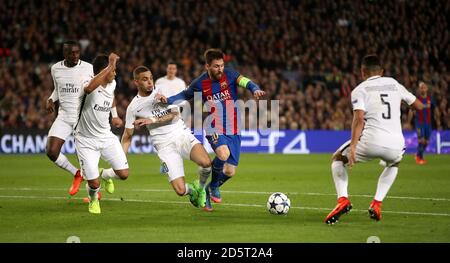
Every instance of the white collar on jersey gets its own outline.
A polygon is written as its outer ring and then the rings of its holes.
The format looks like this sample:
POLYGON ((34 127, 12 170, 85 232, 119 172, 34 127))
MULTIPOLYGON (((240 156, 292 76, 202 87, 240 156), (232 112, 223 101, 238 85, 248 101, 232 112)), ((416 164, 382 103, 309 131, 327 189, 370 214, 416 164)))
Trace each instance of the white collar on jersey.
POLYGON ((374 75, 374 76, 367 78, 367 80, 371 80, 376 78, 380 78, 382 76, 380 75, 374 75))

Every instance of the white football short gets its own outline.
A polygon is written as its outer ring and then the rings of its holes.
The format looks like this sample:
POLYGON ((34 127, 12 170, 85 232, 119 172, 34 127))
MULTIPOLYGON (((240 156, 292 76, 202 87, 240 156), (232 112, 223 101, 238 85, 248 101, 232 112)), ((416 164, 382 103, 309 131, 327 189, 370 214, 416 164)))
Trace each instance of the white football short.
POLYGON ((184 132, 171 139, 171 141, 163 145, 155 145, 156 150, 157 148, 157 153, 164 167, 167 172, 169 182, 173 181, 173 180, 184 176, 184 168, 183 159, 190 160, 190 153, 194 145, 201 143, 189 130, 184 130, 184 132))
POLYGON ((59 118, 56 118, 51 127, 48 133, 48 137, 56 137, 65 140, 71 135, 72 135, 74 125, 64 121, 59 118))
POLYGON ((77 154, 81 169, 81 172, 85 180, 93 180, 99 177, 99 162, 100 158, 109 163, 114 170, 119 170, 128 169, 128 164, 126 156, 117 137, 113 136, 104 138, 89 138, 77 135, 75 138, 75 143, 77 154))
MULTIPOLYGON (((393 165, 401 161, 403 157, 404 150, 394 149, 384 147, 377 145, 362 142, 358 142, 356 149, 356 162, 367 162, 378 158, 384 161, 383 165, 388 167, 393 165)), ((342 145, 336 152, 341 152, 344 156, 348 157, 350 149, 350 145, 351 139, 342 145)))

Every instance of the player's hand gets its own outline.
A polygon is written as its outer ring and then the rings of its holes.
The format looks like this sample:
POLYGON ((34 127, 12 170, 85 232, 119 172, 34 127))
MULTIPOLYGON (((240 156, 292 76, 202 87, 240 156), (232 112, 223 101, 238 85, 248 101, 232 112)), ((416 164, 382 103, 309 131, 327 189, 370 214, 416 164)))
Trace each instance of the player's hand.
POLYGON ((260 90, 256 90, 253 94, 255 99, 258 100, 264 96, 266 94, 265 91, 260 90))
POLYGON ((109 63, 110 65, 114 65, 115 66, 117 62, 120 58, 117 54, 113 53, 112 52, 109 56, 109 63))
POLYGON ((111 119, 113 120, 111 121, 114 127, 115 126, 117 128, 121 128, 123 126, 123 122, 121 118, 117 117, 111 119))
POLYGON ((353 147, 351 146, 349 153, 348 160, 348 164, 349 168, 353 168, 352 167, 356 161, 356 151, 355 147, 353 147))
POLYGON ((155 96, 155 100, 158 102, 162 103, 167 104, 167 97, 166 97, 160 93, 157 93, 155 96))
POLYGON ((154 118, 150 118, 152 119, 139 119, 134 121, 134 123, 133 123, 136 128, 143 127, 141 126, 149 125, 155 122, 154 118))
POLYGON ((46 109, 49 114, 53 113, 55 110, 55 105, 52 99, 48 99, 50 100, 47 100, 46 105, 46 109))

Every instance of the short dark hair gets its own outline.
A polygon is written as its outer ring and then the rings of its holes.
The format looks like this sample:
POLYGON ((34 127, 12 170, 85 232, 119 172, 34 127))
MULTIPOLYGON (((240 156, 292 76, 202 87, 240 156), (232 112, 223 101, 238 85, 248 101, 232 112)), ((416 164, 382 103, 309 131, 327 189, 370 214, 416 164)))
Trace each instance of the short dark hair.
POLYGON ((170 60, 167 62, 167 66, 170 65, 174 65, 178 66, 178 65, 174 60, 170 60))
POLYGON ((375 71, 381 70, 382 68, 382 66, 380 60, 377 55, 373 54, 369 54, 371 55, 366 55, 363 59, 360 67, 370 72, 375 71))
POLYGON ((136 67, 133 71, 133 78, 136 79, 137 79, 138 75, 141 73, 145 72, 150 71, 150 69, 144 66, 140 66, 136 67))
POLYGON ((204 55, 205 61, 208 64, 212 64, 210 63, 214 60, 220 59, 224 59, 224 54, 220 49, 216 49, 212 48, 205 51, 204 55))
POLYGON ((92 65, 93 63, 93 70, 95 75, 96 75, 102 70, 108 66, 109 62, 109 58, 107 55, 103 54, 98 54, 94 59, 92 65))
POLYGON ((75 45, 79 47, 81 47, 80 43, 78 41, 72 40, 67 40, 63 42, 63 46, 66 45, 71 46, 75 45))

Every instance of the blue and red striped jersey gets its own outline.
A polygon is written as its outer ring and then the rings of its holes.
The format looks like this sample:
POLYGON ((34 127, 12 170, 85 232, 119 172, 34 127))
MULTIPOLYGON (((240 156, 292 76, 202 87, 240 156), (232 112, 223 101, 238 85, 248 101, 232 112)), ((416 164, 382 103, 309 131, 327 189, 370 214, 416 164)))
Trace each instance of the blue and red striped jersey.
MULTIPOLYGON (((422 110, 418 110, 416 114, 415 119, 416 126, 419 125, 431 125, 431 116, 432 108, 428 107, 422 110)), ((418 96, 417 98, 425 105, 431 105, 431 107, 435 107, 435 102, 433 98, 428 95, 425 97, 418 96)))
POLYGON ((194 92, 202 92, 202 101, 208 107, 211 124, 206 126, 206 134, 210 135, 214 133, 229 135, 234 135, 239 134, 240 121, 238 109, 234 103, 237 99, 237 89, 238 85, 237 81, 240 74, 235 70, 226 67, 220 80, 212 80, 206 71, 202 74, 191 83, 187 89, 174 96, 168 97, 168 103, 171 104, 178 100, 188 100, 194 97, 194 92))

